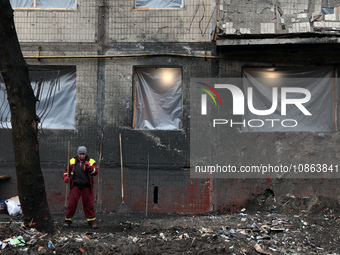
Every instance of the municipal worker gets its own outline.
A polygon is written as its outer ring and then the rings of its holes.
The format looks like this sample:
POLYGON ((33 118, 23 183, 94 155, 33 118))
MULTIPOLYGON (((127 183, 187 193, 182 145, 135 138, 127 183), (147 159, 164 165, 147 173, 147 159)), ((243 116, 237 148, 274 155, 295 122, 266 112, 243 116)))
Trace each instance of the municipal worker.
POLYGON ((94 206, 93 193, 93 182, 94 184, 93 176, 98 175, 98 169, 95 161, 88 156, 87 149, 84 145, 77 148, 77 155, 69 160, 69 164, 66 168, 64 172, 63 178, 65 183, 70 182, 70 186, 69 199, 64 223, 63 227, 69 227, 72 223, 72 219, 76 211, 78 202, 81 196, 82 198, 83 208, 85 216, 89 225, 93 228, 98 228, 98 224, 96 219, 94 206))

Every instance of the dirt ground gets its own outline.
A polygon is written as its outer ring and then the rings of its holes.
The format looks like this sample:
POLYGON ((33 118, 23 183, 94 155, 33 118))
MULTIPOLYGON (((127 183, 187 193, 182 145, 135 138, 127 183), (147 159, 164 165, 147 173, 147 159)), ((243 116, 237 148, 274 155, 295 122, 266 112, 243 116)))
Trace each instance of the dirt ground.
POLYGON ((337 201, 333 201, 323 197, 303 198, 289 197, 285 203, 274 201, 270 201, 270 197, 263 198, 257 197, 249 204, 247 209, 243 209, 233 214, 182 215, 172 214, 119 213, 111 212, 97 212, 97 218, 99 222, 99 229, 91 229, 87 224, 82 211, 78 211, 70 228, 62 228, 64 213, 54 213, 53 217, 58 231, 54 236, 45 235, 33 229, 25 229, 21 223, 21 216, 10 216, 6 214, 0 214, 0 240, 21 236, 24 242, 23 246, 15 246, 7 243, 0 245, 0 254, 144 254, 340 254, 340 207, 337 201))

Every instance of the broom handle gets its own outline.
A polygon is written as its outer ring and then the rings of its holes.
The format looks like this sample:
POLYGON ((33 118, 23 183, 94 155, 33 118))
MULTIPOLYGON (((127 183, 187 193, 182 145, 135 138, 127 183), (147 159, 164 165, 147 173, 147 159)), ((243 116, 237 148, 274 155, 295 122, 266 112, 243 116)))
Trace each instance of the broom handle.
POLYGON ((146 215, 147 217, 148 207, 148 195, 149 191, 148 193, 149 189, 149 152, 148 154, 148 158, 147 173, 147 180, 146 195, 146 215))
MULTIPOLYGON (((70 153, 70 141, 68 141, 68 151, 67 166, 67 178, 69 178, 69 161, 70 159, 69 160, 70 155, 69 157, 70 153)), ((68 191, 69 183, 70 182, 66 183, 66 190, 65 194, 66 192, 65 199, 65 207, 67 207, 68 197, 68 191)))
POLYGON ((122 198, 122 202, 124 202, 124 196, 123 181, 123 166, 122 151, 122 145, 121 138, 121 134, 119 134, 120 146, 120 153, 121 169, 121 188, 122 198))

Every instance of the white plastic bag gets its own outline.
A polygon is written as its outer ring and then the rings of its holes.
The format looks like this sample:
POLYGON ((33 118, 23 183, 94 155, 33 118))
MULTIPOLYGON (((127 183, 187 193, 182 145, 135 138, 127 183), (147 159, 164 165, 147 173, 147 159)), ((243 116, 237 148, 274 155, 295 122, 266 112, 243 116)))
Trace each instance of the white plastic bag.
POLYGON ((14 216, 18 215, 22 213, 22 210, 20 205, 20 201, 18 199, 12 200, 14 199, 9 199, 5 201, 5 202, 7 206, 7 210, 10 216, 14 216))

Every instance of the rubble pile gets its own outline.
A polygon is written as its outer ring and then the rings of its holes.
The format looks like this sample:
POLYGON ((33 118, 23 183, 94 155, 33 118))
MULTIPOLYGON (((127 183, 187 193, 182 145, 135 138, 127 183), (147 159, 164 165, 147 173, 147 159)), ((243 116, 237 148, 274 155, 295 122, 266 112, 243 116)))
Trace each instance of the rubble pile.
POLYGON ((20 215, 10 219, 8 215, 0 215, 1 224, 0 229, 0 254, 7 254, 159 254, 340 254, 340 218, 334 208, 325 207, 321 210, 319 202, 316 215, 301 209, 297 214, 283 214, 270 210, 251 212, 245 209, 233 214, 184 215, 164 214, 152 214, 132 213, 124 215, 102 212, 98 213, 99 229, 94 230, 88 227, 80 212, 70 228, 61 228, 63 215, 54 213, 53 217, 56 221, 57 231, 53 236, 41 233, 34 229, 27 229, 22 225, 20 215))

